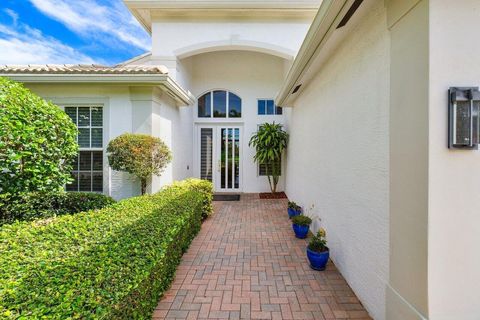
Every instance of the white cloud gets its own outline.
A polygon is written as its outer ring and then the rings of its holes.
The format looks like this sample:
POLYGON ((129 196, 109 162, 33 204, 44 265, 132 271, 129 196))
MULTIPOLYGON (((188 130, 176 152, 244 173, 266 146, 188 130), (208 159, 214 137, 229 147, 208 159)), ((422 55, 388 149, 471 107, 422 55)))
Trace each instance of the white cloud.
POLYGON ((8 8, 4 9, 4 12, 11 18, 14 25, 17 25, 17 23, 19 16, 16 12, 8 8))
POLYGON ((66 45, 54 38, 43 35, 41 31, 30 27, 24 24, 19 24, 15 22, 15 26, 0 24, 0 64, 53 64, 78 63, 91 64, 96 62, 93 59, 79 52, 70 46, 66 45))
POLYGON ((35 7, 46 15, 62 23, 71 30, 84 37, 94 38, 108 41, 110 44, 115 39, 119 42, 131 45, 144 50, 150 50, 150 40, 148 36, 124 6, 120 0, 104 0, 100 3, 101 0, 29 0, 35 7))

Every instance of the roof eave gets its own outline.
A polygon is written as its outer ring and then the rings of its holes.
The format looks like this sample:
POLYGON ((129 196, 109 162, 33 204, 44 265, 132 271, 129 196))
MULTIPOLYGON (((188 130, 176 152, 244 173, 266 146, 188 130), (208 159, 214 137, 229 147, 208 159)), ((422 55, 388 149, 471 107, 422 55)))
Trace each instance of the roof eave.
POLYGON ((191 92, 182 88, 178 83, 171 78, 167 77, 166 81, 162 82, 161 86, 164 91, 177 101, 178 106, 187 106, 192 105, 197 101, 191 92))
POLYGON ((336 27, 354 0, 324 0, 313 22, 299 51, 275 100, 278 106, 292 106, 304 86, 294 94, 295 87, 299 85, 299 81, 313 61, 322 49, 324 45, 328 40, 331 34, 335 31, 336 27))
POLYGON ((288 13, 292 13, 292 17, 301 17, 310 19, 318 9, 319 5, 319 0, 296 0, 286 1, 270 0, 266 1, 250 0, 246 0, 214 1, 210 0, 206 1, 176 0, 123 0, 125 5, 137 20, 150 35, 152 34, 152 16, 160 11, 169 16, 176 12, 181 12, 182 16, 189 12, 195 12, 196 16, 205 13, 211 14, 218 11, 223 18, 225 14, 240 11, 248 12, 249 15, 256 15, 262 17, 273 13, 277 15, 283 16, 288 13), (144 16, 141 14, 141 10, 148 11, 148 15, 144 16))
POLYGON ((55 84, 64 83, 90 84, 94 83, 111 84, 143 85, 154 86, 158 86, 176 101, 177 106, 187 106, 195 104, 195 97, 189 91, 182 88, 179 84, 166 74, 92 74, 43 74, 27 73, 23 74, 15 73, 4 73, 0 75, 19 82, 36 84, 47 83, 55 84))
POLYGON ((145 30, 150 36, 152 35, 151 20, 150 18, 150 21, 146 21, 136 8, 131 8, 131 7, 127 5, 128 8, 132 14, 145 30))

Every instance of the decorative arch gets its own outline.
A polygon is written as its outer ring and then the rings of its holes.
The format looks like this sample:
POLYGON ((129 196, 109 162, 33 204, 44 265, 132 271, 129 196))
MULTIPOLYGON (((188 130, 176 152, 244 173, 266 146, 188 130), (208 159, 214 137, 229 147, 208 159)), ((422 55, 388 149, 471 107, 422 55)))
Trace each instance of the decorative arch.
POLYGON ((226 41, 220 41, 204 42, 178 49, 174 53, 177 58, 182 59, 192 56, 204 53, 220 51, 236 50, 258 52, 276 56, 288 60, 292 60, 296 54, 292 50, 282 47, 263 42, 240 40, 232 40, 226 41))
POLYGON ((242 118, 242 99, 236 94, 230 91, 221 89, 215 89, 204 93, 197 99, 197 117, 202 118, 224 119, 231 118, 242 118))

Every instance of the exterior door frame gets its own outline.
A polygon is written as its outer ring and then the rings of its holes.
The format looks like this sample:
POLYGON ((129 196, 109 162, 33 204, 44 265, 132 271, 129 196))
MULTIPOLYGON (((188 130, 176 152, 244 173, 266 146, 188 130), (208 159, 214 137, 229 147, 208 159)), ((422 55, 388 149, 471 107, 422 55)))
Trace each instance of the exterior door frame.
POLYGON ((212 181, 215 193, 237 193, 242 192, 243 188, 243 129, 244 131, 243 124, 239 123, 231 123, 228 122, 224 123, 197 123, 195 126, 195 154, 194 158, 195 164, 195 176, 201 179, 201 129, 212 129, 212 181), (239 188, 221 188, 221 170, 220 166, 221 146, 221 128, 232 128, 239 129, 239 188))

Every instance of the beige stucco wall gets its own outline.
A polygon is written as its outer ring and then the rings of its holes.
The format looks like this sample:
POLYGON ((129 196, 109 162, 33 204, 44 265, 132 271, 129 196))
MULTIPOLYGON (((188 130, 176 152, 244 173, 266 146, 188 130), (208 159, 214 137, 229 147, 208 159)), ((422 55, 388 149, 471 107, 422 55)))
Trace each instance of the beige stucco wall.
POLYGON ((420 319, 428 314, 427 274, 428 256, 427 246, 428 228, 428 116, 428 82, 429 76, 428 61, 429 57, 428 34, 428 1, 415 2, 411 1, 408 6, 403 3, 399 4, 395 1, 390 1, 388 7, 389 23, 391 38, 390 136, 390 275, 387 293, 387 319, 397 320, 420 319))
POLYGON ((431 320, 447 320, 454 319, 469 320, 480 319, 480 252, 478 248, 480 243, 480 151, 449 150, 446 146, 447 140, 447 91, 450 86, 480 86, 480 46, 477 33, 480 29, 480 1, 476 0, 430 0, 430 64, 429 111, 429 234, 428 252, 429 260, 428 274, 429 284, 429 311, 431 320))
POLYGON ((373 3, 367 14, 333 53, 297 99, 291 111, 289 126, 291 137, 288 150, 286 191, 290 199, 302 205, 306 214, 315 218, 314 229, 321 225, 325 227, 332 258, 339 270, 372 316, 376 319, 385 319, 385 290, 388 279, 389 252, 388 155, 389 82, 390 52, 389 36, 386 25, 386 12, 382 0, 373 3))

